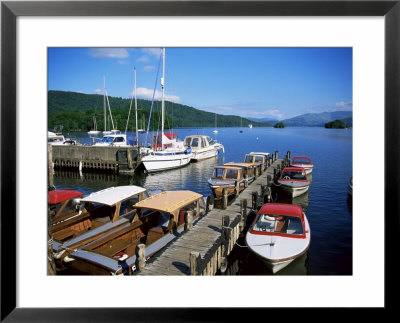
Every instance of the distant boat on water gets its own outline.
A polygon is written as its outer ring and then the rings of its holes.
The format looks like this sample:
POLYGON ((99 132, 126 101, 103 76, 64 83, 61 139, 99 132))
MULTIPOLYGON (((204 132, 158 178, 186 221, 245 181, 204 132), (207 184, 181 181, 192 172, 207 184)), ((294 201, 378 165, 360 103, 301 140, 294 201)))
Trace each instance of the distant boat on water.
POLYGON ((217 116, 215 113, 215 130, 213 130, 213 133, 216 133, 214 134, 218 133, 217 126, 217 116))

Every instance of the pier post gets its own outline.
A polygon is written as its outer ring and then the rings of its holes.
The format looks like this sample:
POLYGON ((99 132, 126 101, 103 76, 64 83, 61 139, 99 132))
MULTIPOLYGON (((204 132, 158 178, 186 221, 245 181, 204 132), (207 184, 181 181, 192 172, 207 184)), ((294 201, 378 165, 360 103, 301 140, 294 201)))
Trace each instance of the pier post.
POLYGON ((185 214, 184 219, 185 223, 184 225, 184 229, 185 231, 190 230, 193 228, 193 212, 191 211, 187 211, 185 214))
POLYGON ((240 202, 240 232, 242 232, 245 225, 247 221, 247 199, 241 199, 240 202))
POLYGON ((131 152, 128 148, 127 151, 127 160, 128 166, 127 164, 128 169, 132 169, 133 168, 132 163, 132 157, 131 152))
POLYGON ((278 158, 278 155, 279 151, 277 151, 279 150, 275 151, 275 160, 279 159, 278 158))
POLYGON ((222 195, 223 199, 222 208, 225 209, 227 208, 228 200, 228 190, 225 186, 223 189, 222 195))
POLYGON ((136 247, 135 253, 136 255, 136 259, 135 266, 136 264, 136 269, 140 271, 141 270, 145 267, 145 248, 146 248, 145 244, 138 244, 136 247))
POLYGON ((291 153, 289 150, 287 153, 288 163, 288 167, 290 165, 291 159, 291 153))
POLYGON ((248 175, 246 174, 244 179, 245 181, 245 188, 249 187, 248 186, 248 175))
POLYGON ((258 207, 257 208, 258 200, 258 193, 254 191, 252 193, 252 209, 256 211, 257 211, 258 207))
POLYGON ((256 180, 258 178, 259 172, 259 168, 257 168, 259 167, 255 168, 255 174, 254 175, 256 180))
POLYGON ((236 181, 235 186, 235 197, 238 197, 240 192, 239 185, 239 181, 236 181))
POLYGON ((190 260, 189 258, 190 268, 190 275, 197 275, 197 261, 199 257, 199 252, 195 252, 193 250, 190 254, 190 260))
POLYGON ((209 195, 210 196, 207 196, 206 210, 206 214, 207 213, 213 209, 214 207, 214 201, 215 203, 214 197, 213 195, 209 195))
POLYGON ((53 176, 53 170, 52 153, 52 145, 50 144, 48 144, 48 184, 50 188, 52 188, 54 187, 53 176))

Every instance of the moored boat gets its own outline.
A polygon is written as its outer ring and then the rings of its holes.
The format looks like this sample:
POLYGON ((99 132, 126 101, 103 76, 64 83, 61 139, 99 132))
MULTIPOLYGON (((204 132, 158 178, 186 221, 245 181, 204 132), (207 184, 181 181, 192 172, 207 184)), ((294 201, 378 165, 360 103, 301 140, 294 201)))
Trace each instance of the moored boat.
POLYGON ((289 164, 293 167, 300 167, 304 168, 307 174, 308 175, 312 173, 314 165, 313 164, 310 157, 304 156, 294 156, 292 159, 291 164, 289 164))
POLYGON ((126 134, 124 134, 117 130, 115 130, 109 134, 105 134, 100 142, 93 142, 94 147, 95 146, 129 146, 128 141, 127 143, 127 138, 126 134))
POLYGON ((199 161, 204 159, 211 158, 217 156, 219 151, 222 150, 224 153, 224 148, 222 144, 216 141, 210 137, 205 135, 190 135, 185 137, 184 142, 185 147, 190 147, 192 155, 191 159, 194 161, 199 161))
POLYGON ((64 269, 65 265, 68 261, 68 254, 74 249, 82 246, 100 237, 101 236, 129 223, 132 219, 135 212, 134 204, 150 196, 145 188, 132 185, 127 186, 122 186, 112 187, 95 192, 76 201, 76 205, 78 205, 77 212, 71 216, 54 217, 52 221, 51 230, 53 240, 52 245, 58 271, 64 269))
POLYGON ((51 131, 48 131, 48 144, 55 145, 77 145, 79 144, 76 139, 70 138, 65 138, 65 136, 60 133, 56 133, 51 131))
POLYGON ((244 160, 245 163, 254 163, 260 165, 261 168, 262 166, 262 170, 265 170, 267 167, 267 161, 269 157, 270 154, 267 152, 250 152, 250 153, 245 155, 244 160))
POLYGON ((182 234, 185 224, 185 218, 190 216, 195 223, 200 217, 205 214, 205 202, 202 195, 191 191, 165 191, 148 198, 135 204, 136 213, 132 220, 118 230, 106 235, 79 249, 70 254, 71 260, 69 264, 70 272, 77 274, 114 275, 128 275, 133 273, 136 269, 136 255, 135 253, 137 244, 145 244, 145 258, 147 259, 162 249, 169 243, 182 234))
POLYGON ((282 170, 280 177, 277 181, 280 188, 286 193, 292 196, 292 197, 296 197, 308 191, 310 184, 310 182, 304 169, 299 167, 287 167, 282 170))
POLYGON ((353 191, 353 177, 351 177, 348 183, 348 194, 351 195, 352 195, 353 191))
POLYGON ((311 239, 311 233, 308 219, 300 206, 292 204, 272 203, 268 203, 263 205, 257 213, 255 219, 246 234, 246 244, 251 252, 262 260, 273 273, 275 273, 287 266, 297 258, 306 253, 309 247, 311 239))
POLYGON ((183 141, 179 141, 177 135, 172 133, 168 134, 164 133, 165 106, 164 99, 165 61, 165 49, 164 47, 162 52, 163 68, 163 75, 161 79, 162 94, 161 107, 161 134, 153 137, 153 150, 146 155, 142 157, 142 164, 146 172, 156 172, 184 166, 189 164, 192 156, 190 147, 186 148, 184 145, 183 141))
POLYGON ((245 187, 245 180, 242 168, 238 167, 224 165, 222 166, 216 166, 211 177, 208 181, 209 186, 213 192, 214 196, 218 198, 223 196, 223 189, 227 187, 227 192, 228 196, 234 194, 237 187, 238 187, 240 193, 245 187))
POLYGON ((59 190, 55 189, 48 192, 48 203, 50 218, 50 225, 53 225, 59 222, 65 221, 72 217, 77 215, 78 213, 77 207, 79 198, 83 198, 84 194, 82 192, 73 190, 59 190))

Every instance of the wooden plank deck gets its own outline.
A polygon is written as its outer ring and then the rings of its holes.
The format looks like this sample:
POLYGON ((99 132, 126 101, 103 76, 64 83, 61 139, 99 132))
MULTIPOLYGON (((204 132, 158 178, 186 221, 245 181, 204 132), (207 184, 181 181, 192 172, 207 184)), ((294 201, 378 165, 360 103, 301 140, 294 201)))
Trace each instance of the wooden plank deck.
MULTIPOLYGON (((252 196, 253 191, 261 192, 261 185, 266 185, 268 175, 273 179, 275 169, 282 163, 282 159, 277 159, 256 180, 240 193, 239 197, 232 201, 230 205, 225 209, 214 209, 196 223, 191 230, 187 231, 178 239, 170 245, 158 256, 150 260, 142 270, 137 273, 137 275, 190 275, 190 256, 192 251, 197 252, 201 255, 205 255, 215 244, 221 236, 223 218, 228 215, 230 224, 240 213, 240 199, 247 199, 247 205, 251 208, 252 196)), ((214 257, 210 262, 217 263, 218 260, 214 257)), ((236 243, 236 240, 229 244, 236 243)))

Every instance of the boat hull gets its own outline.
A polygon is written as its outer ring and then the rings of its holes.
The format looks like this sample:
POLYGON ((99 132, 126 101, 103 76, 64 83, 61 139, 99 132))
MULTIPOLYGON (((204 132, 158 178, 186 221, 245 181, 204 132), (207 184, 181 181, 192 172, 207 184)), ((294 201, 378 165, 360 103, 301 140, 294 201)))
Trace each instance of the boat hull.
POLYGON ((299 196, 307 192, 309 188, 309 182, 305 183, 301 183, 282 181, 278 181, 278 185, 279 184, 282 191, 287 194, 294 198, 299 196))
POLYGON ((306 232, 306 239, 301 239, 286 237, 266 235, 260 235, 252 234, 249 229, 246 235, 246 243, 251 253, 260 259, 272 273, 276 273, 286 267, 296 259, 306 253, 309 248, 311 238, 311 234, 308 219, 304 216, 304 225, 306 232))
POLYGON ((191 155, 182 153, 183 154, 151 154, 142 158, 142 163, 144 167, 147 172, 154 172, 166 170, 176 168, 182 167, 190 163, 191 159, 191 155))

